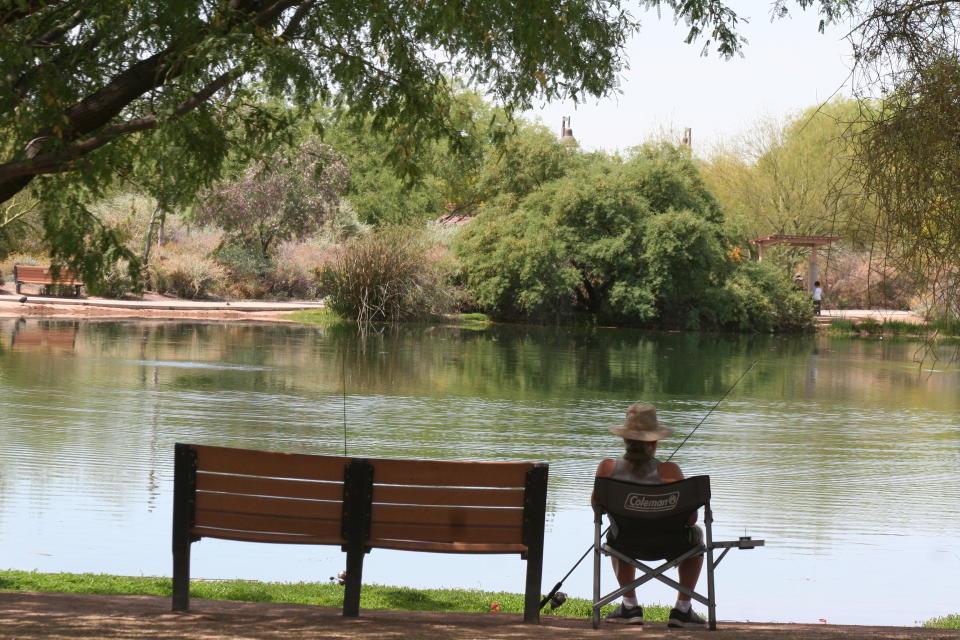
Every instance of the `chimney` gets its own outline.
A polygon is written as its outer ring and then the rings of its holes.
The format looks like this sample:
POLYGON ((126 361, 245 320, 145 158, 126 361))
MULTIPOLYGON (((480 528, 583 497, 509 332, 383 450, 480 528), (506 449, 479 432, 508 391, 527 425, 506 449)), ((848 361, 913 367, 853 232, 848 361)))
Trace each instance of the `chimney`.
POLYGON ((576 143, 576 140, 573 135, 572 129, 570 126, 571 117, 565 115, 562 119, 560 138, 561 142, 568 141, 576 143))

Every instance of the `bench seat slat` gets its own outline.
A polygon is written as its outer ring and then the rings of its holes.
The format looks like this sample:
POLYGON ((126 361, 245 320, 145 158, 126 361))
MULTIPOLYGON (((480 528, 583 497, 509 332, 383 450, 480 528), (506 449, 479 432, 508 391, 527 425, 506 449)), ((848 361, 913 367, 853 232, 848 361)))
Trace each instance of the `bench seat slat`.
POLYGON ((372 522, 371 527, 371 539, 384 539, 425 542, 468 543, 522 543, 522 529, 518 527, 468 527, 448 525, 423 525, 404 523, 392 523, 372 522))
POLYGON ((332 520, 339 520, 342 515, 342 503, 338 501, 324 501, 213 493, 198 491, 196 495, 198 511, 214 511, 241 514, 276 516, 332 520))
POLYGON ((341 527, 340 518, 332 519, 281 517, 212 511, 197 509, 195 527, 209 527, 266 533, 278 533, 329 536, 339 539, 341 534, 341 527))
POLYGON ((254 475, 268 477, 334 481, 342 481, 344 476, 344 468, 350 458, 335 456, 320 456, 305 454, 294 454, 196 445, 197 459, 197 469, 203 471, 243 475, 254 475), (251 473, 250 469, 256 469, 256 474, 251 473))
POLYGON ((525 486, 527 471, 533 468, 533 463, 506 463, 414 460, 376 459, 374 481, 377 484, 417 485, 460 487, 508 487, 515 488, 525 486))
POLYGON ((412 487, 389 485, 375 485, 373 491, 373 503, 425 505, 508 507, 523 508, 523 489, 500 489, 412 487))
POLYGON ((405 505, 383 505, 373 504, 371 519, 373 524, 386 523, 438 525, 448 525, 458 527, 496 526, 501 527, 521 527, 523 520, 523 510, 514 508, 454 507, 413 506, 405 505))
POLYGON ((287 544, 341 545, 345 541, 338 535, 306 535, 240 531, 209 527, 193 527, 190 532, 196 535, 204 537, 241 541, 287 544))
POLYGON ((525 545, 513 543, 470 543, 456 542, 452 543, 411 541, 383 539, 376 538, 369 541, 374 548, 444 553, 495 554, 518 553, 524 554, 528 551, 525 545))
POLYGON ((236 494, 331 500, 342 500, 343 482, 324 482, 218 474, 198 472, 197 477, 197 491, 210 491, 236 494))

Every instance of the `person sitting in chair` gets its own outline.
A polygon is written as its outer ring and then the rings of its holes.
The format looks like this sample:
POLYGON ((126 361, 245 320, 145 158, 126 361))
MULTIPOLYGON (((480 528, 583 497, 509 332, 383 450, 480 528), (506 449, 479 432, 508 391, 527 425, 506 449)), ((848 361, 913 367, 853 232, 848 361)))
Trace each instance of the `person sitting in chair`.
MULTIPOLYGON (((676 463, 659 461, 655 457, 657 442, 671 434, 674 429, 658 424, 655 406, 636 402, 627 409, 625 424, 609 428, 612 433, 623 438, 626 451, 621 459, 603 459, 596 471, 596 476, 644 484, 660 484, 684 480, 683 473, 676 463)), ((641 559, 674 559, 702 541, 702 530, 696 524, 697 512, 693 511, 682 533, 674 539, 657 541, 656 548, 638 549, 618 531, 612 520, 607 542, 610 546, 641 559)), ((608 622, 631 624, 643 624, 643 611, 637 600, 635 590, 624 593, 621 605, 604 619, 608 622)), ((692 610, 690 596, 678 592, 678 599, 670 613, 668 627, 681 627, 705 624, 705 620, 692 610)), ((693 590, 701 573, 703 554, 688 558, 678 566, 680 584, 693 590)), ((614 572, 620 585, 624 586, 635 579, 636 568, 611 556, 614 572)))

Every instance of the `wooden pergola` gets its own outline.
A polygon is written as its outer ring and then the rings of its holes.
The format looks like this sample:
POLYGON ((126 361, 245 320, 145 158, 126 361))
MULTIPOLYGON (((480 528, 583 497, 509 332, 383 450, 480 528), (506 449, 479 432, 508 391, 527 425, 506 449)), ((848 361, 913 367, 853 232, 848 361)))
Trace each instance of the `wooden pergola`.
POLYGON ((805 287, 809 288, 815 280, 819 280, 819 270, 817 262, 817 249, 831 244, 839 240, 840 236, 815 236, 780 234, 772 234, 749 241, 758 246, 759 251, 759 260, 763 259, 766 247, 784 244, 796 247, 811 248, 808 264, 808 274, 805 287))

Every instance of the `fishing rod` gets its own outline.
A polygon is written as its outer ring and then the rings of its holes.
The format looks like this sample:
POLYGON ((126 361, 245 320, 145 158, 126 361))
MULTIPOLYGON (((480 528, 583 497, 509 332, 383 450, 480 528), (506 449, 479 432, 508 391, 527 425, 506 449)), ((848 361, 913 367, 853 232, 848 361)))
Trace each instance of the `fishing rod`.
MULTIPOLYGON (((565 593, 558 591, 563 583, 572 573, 586 557, 593 548, 592 543, 585 552, 545 597, 540 601, 540 610, 549 602, 551 603, 551 608, 554 609, 560 606, 565 602, 567 597, 565 593)), ((733 384, 703 417, 700 421, 671 454, 665 462, 670 460, 693 434, 713 412, 719 405, 733 390, 752 368, 757 364, 758 360, 754 360, 750 365, 738 378, 733 384)), ((601 537, 606 534, 610 527, 608 526, 601 535, 601 537)))

